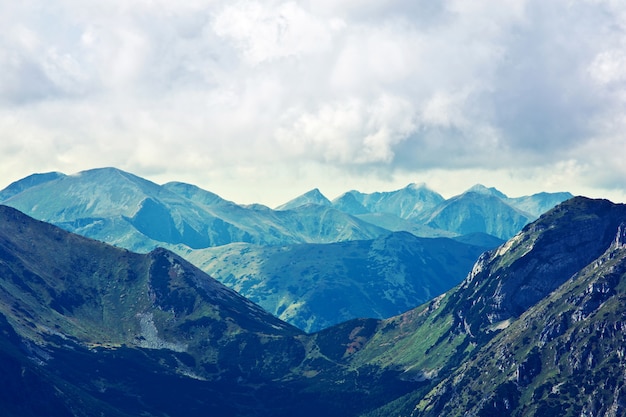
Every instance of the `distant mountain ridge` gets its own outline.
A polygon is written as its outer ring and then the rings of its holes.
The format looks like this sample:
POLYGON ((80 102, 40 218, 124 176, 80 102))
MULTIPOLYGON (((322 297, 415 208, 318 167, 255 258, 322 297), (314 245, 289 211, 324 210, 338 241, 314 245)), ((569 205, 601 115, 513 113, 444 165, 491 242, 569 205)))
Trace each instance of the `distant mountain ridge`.
MULTIPOLYGON (((441 195, 429 189, 424 183, 420 184, 410 184, 404 188, 396 191, 386 192, 377 192, 369 194, 365 194, 357 191, 350 191, 339 197, 333 201, 333 205, 339 207, 343 206, 349 209, 345 204, 345 199, 351 196, 369 212, 374 213, 386 213, 395 215, 401 218, 408 219, 419 213, 430 210, 445 200, 441 195)), ((354 212, 350 214, 365 214, 360 212, 354 212)))
POLYGON ((59 225, 68 230, 130 249, 144 252, 165 245, 185 245, 191 248, 201 248, 239 242, 260 244, 317 243, 377 237, 387 231, 331 208, 309 207, 296 212, 287 212, 268 210, 258 207, 244 207, 223 199, 216 195, 189 184, 171 183, 161 186, 129 173, 113 168, 101 168, 70 175, 61 175, 43 183, 28 187, 26 180, 12 184, 0 193, 0 202, 18 209, 39 219, 59 225), (17 194, 11 191, 21 186, 23 190, 17 194), (328 222, 320 225, 319 218, 326 218, 328 222))
MULTIPOLYGON (((167 248, 203 267, 207 271, 245 296, 257 301, 270 311, 308 331, 319 330, 323 326, 363 315, 376 318, 387 317, 437 295, 437 291, 422 291, 430 287, 444 291, 459 282, 468 272, 472 262, 466 255, 492 248, 519 231, 533 216, 512 206, 512 202, 534 209, 552 204, 566 195, 544 194, 511 200, 496 190, 478 186, 459 196, 446 200, 423 184, 411 184, 401 190, 368 194, 351 191, 331 202, 315 189, 274 210, 262 205, 239 205, 191 184, 172 182, 160 185, 116 168, 100 168, 69 175, 59 173, 35 174, 12 184, 0 192, 0 203, 13 207, 40 220, 46 221, 78 234, 138 252, 149 252, 158 247, 167 248), (347 267, 340 262, 333 264, 338 270, 332 270, 329 263, 321 262, 306 271, 301 267, 309 262, 305 255, 313 244, 330 245, 321 249, 332 259, 337 259, 330 251, 342 252, 341 242, 364 241, 370 242, 383 241, 389 234, 407 232, 419 237, 461 239, 448 245, 447 256, 453 260, 437 274, 431 272, 442 265, 440 261, 425 260, 423 269, 411 267, 407 254, 422 247, 442 247, 436 242, 412 240, 414 248, 396 255, 397 277, 392 278, 384 267, 375 267, 359 272, 358 280, 346 275, 347 267), (270 274, 275 287, 248 284, 260 278, 252 276, 239 265, 246 264, 255 270, 261 253, 275 253, 274 247, 289 247, 282 256, 261 262, 270 274), (414 283, 422 282, 422 290, 406 287, 391 305, 383 289, 396 279, 414 283), (316 274, 321 275, 320 289, 327 285, 336 290, 309 291, 291 283, 302 277, 307 283, 316 274), (353 304, 314 302, 322 293, 326 299, 353 300, 353 304), (370 282, 365 286, 348 287, 348 283, 370 282), (256 248, 258 256, 252 262, 250 248, 256 248), (498 239, 483 239, 485 232, 498 239), (342 286, 335 283, 341 278, 345 281, 342 286), (230 265, 231 260, 237 260, 240 264, 230 265), (425 277, 436 282, 423 282, 425 277)), ((361 258, 346 256, 353 264, 372 265, 367 251, 357 252, 361 258)))
POLYGON ((477 185, 465 192, 447 200, 423 184, 410 184, 400 190, 367 194, 356 191, 349 191, 331 202, 318 189, 314 189, 272 210, 262 205, 241 206, 194 185, 177 182, 158 185, 135 175, 113 168, 98 168, 70 175, 60 173, 34 174, 13 183, 0 192, 0 202, 19 209, 42 220, 61 225, 68 230, 135 250, 148 251, 161 244, 184 245, 194 249, 240 242, 260 244, 328 243, 341 241, 374 238, 392 231, 407 231, 422 237, 452 236, 474 233, 488 233, 502 239, 510 238, 524 225, 555 205, 571 197, 570 193, 540 193, 530 196, 509 198, 498 190, 477 185), (311 216, 326 223, 327 227, 310 230, 311 216), (454 219, 471 218, 462 225, 454 219))
MULTIPOLYGON (((479 233, 491 234, 501 239, 507 239, 513 236, 525 225, 539 217, 543 212, 574 196, 568 192, 554 193, 541 192, 530 196, 510 198, 500 191, 492 187, 488 188, 480 184, 474 185, 462 194, 446 199, 423 184, 410 184, 404 188, 394 191, 366 194, 354 190, 343 194, 332 201, 331 205, 335 208, 387 229, 391 226, 394 231, 405 230, 425 237, 479 233)), ((306 204, 315 204, 328 205, 328 200, 316 188, 280 206, 294 209, 306 204)))

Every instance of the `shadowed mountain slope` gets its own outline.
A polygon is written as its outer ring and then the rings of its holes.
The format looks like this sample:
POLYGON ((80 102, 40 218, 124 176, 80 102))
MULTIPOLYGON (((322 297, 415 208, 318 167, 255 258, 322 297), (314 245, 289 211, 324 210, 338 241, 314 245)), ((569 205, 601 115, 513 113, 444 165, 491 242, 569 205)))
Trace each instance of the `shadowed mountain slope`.
MULTIPOLYGON (((410 389, 410 384, 395 379, 393 371, 371 369, 365 377, 326 357, 311 337, 271 315, 256 305, 211 278, 176 255, 163 249, 157 249, 147 254, 137 254, 69 233, 52 225, 37 221, 9 207, 0 206, 0 365, 4 382, 1 409, 7 416, 88 416, 97 415, 128 416, 203 416, 209 414, 230 416, 353 415, 381 404, 410 389)), ((335 342, 327 341, 326 350, 335 342)))

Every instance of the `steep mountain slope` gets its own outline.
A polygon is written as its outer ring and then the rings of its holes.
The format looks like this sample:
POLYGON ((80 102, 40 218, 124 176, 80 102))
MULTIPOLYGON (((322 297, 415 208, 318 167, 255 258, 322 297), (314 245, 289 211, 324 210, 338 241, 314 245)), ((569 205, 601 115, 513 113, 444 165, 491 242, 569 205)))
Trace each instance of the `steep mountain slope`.
MULTIPOLYGON (((300 334, 297 330, 280 321, 243 297, 223 286, 174 254, 161 249, 142 255, 115 248, 68 233, 48 224, 34 221, 12 208, 0 205, 0 248, 2 279, 0 312, 12 317, 11 324, 22 334, 39 341, 46 335, 58 331, 86 342, 118 346, 122 345, 141 346, 160 343, 175 350, 178 342, 168 340, 153 332, 155 323, 163 324, 162 330, 171 337, 180 335, 183 328, 194 327, 194 321, 199 319, 206 324, 215 321, 229 320, 235 323, 247 322, 247 331, 256 331, 268 334, 300 334), (81 326, 75 326, 73 320, 81 321, 81 326)), ((180 345, 180 350, 189 351, 193 346, 180 345)), ((236 327, 231 330, 237 333, 245 330, 236 327)))
POLYGON ((341 365, 323 354, 335 344, 329 339, 322 349, 312 337, 279 320, 170 252, 160 249, 144 255, 136 254, 68 233, 54 226, 34 220, 11 208, 0 205, 0 366, 3 384, 0 409, 6 416, 85 416, 100 415, 123 416, 189 416, 222 415, 227 416, 354 415, 382 404, 409 390, 412 384, 396 380, 394 371, 371 368, 362 374, 341 365))
POLYGON ((626 221, 620 226, 612 244, 600 257, 569 279, 560 287, 514 322, 488 345, 437 386, 417 407, 414 415, 454 415, 468 412, 473 415, 574 416, 588 415, 601 416, 620 416, 626 414, 626 361, 624 357, 626 342, 624 305, 626 300, 626 221))
POLYGON ((624 316, 624 247, 623 242, 626 206, 578 197, 557 206, 498 249, 483 255, 465 281, 459 286, 425 305, 395 318, 380 322, 363 335, 359 351, 353 356, 352 365, 375 364, 403 369, 405 378, 422 381, 422 388, 368 415, 434 416, 463 414, 476 415, 581 415, 583 409, 608 410, 613 402, 620 402, 620 384, 605 383, 593 388, 582 384, 626 372, 626 364, 608 347, 617 347, 622 338, 612 339, 624 316), (562 411, 568 407, 569 393, 575 389, 586 393, 571 407, 574 412, 546 414, 551 408, 562 411), (604 366, 612 364, 618 368, 606 374, 604 366), (592 400, 591 393, 601 394, 599 400, 592 400))
POLYGON ((425 302, 458 284, 467 274, 481 253, 498 245, 495 241, 482 247, 445 238, 434 239, 419 238, 404 231, 371 240, 355 241, 326 244, 308 244, 266 247, 242 244, 235 244, 191 252, 186 258, 222 282, 263 307, 280 318, 308 332, 316 331, 340 322, 359 317, 384 318, 396 315, 425 302))

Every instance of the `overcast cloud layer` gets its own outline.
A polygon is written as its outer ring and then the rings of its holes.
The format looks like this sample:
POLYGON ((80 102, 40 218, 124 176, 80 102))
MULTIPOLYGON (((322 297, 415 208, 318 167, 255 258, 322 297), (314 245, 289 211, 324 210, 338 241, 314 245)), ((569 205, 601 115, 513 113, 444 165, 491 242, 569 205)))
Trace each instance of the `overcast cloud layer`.
POLYGON ((478 181, 514 196, 541 191, 567 191, 626 202, 626 4, 621 0, 443 0, 371 0, 251 1, 191 0, 176 2, 161 0, 20 0, 0 0, 0 187, 33 172, 58 171, 69 173, 100 166, 115 166, 159 182, 178 180, 191 182, 237 202, 276 205, 317 186, 330 198, 351 188, 365 191, 397 189, 411 182, 425 182, 444 195, 458 193, 478 181))

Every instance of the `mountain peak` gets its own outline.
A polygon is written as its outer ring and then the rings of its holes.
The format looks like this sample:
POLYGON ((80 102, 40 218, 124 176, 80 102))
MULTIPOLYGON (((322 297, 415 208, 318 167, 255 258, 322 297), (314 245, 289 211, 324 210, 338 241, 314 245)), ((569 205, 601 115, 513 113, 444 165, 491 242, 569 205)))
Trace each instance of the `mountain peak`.
POLYGON ((349 191, 334 199, 332 202, 333 207, 341 211, 348 213, 352 215, 358 215, 368 213, 370 211, 366 209, 356 196, 360 194, 356 191, 349 191))
POLYGON ((422 182, 418 183, 412 183, 408 184, 405 188, 411 190, 417 190, 428 189, 426 183, 422 182))
POLYGON ((481 184, 476 184, 467 190, 466 189, 465 193, 473 192, 481 194, 494 196, 502 199, 506 199, 507 197, 506 195, 495 188, 493 187, 487 187, 481 184))
POLYGON ((301 206, 308 204, 314 204, 324 206, 331 206, 332 204, 329 199, 322 194, 318 188, 315 188, 297 197, 282 205, 277 207, 276 210, 287 210, 294 209, 301 206))
POLYGON ((4 201, 18 194, 27 189, 52 181, 65 176, 65 174, 58 172, 49 172, 47 173, 35 173, 12 183, 4 189, 0 191, 0 201, 4 201))

